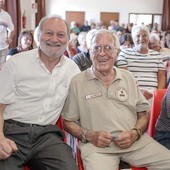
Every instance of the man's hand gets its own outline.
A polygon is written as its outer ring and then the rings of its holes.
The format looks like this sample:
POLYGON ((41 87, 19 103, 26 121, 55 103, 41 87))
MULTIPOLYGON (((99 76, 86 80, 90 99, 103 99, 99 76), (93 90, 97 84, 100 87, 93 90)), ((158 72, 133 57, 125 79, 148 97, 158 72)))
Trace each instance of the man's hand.
POLYGON ((143 90, 142 92, 146 99, 148 100, 154 95, 152 93, 146 90, 143 90))
POLYGON ((7 37, 6 42, 9 46, 12 42, 12 39, 7 37))
POLYGON ((100 131, 88 131, 86 135, 87 140, 94 145, 98 147, 102 147, 102 148, 110 146, 110 145, 112 141, 112 134, 110 132, 100 131))
POLYGON ((114 142, 116 146, 122 149, 124 149, 128 148, 137 140, 138 136, 139 135, 135 132, 137 131, 131 130, 129 131, 123 131, 123 132, 119 134, 118 138, 115 139, 114 142))
POLYGON ((18 149, 14 141, 11 140, 7 138, 3 137, 4 138, 0 138, 0 160, 2 160, 6 159, 11 156, 12 153, 17 151, 18 149))

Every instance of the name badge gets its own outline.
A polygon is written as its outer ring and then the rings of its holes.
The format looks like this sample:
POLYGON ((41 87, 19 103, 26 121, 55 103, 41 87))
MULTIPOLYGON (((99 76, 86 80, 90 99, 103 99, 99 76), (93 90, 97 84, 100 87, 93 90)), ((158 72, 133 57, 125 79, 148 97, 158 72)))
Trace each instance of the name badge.
POLYGON ((98 93, 86 95, 85 97, 87 100, 90 99, 102 96, 102 94, 103 93, 99 92, 98 93))

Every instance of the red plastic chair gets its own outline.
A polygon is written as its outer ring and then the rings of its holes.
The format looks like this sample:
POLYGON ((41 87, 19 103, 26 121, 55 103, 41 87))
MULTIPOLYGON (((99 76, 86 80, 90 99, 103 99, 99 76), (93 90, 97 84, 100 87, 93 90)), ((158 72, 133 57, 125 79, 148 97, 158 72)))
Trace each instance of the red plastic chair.
MULTIPOLYGON (((63 126, 63 118, 60 116, 56 124, 62 131, 64 131, 63 126)), ((28 166, 24 167, 24 170, 31 170, 27 167, 28 166)), ((64 138, 64 142, 66 142, 66 138, 64 138)))
MULTIPOLYGON (((160 113, 161 108, 162 100, 166 92, 166 89, 158 89, 154 92, 153 97, 151 108, 149 123, 148 128, 148 134, 152 137, 154 136, 155 130, 155 125, 158 117, 160 113)), ((147 168, 138 168, 132 167, 131 170, 147 170, 147 168)))
POLYGON ((141 168, 131 167, 131 170, 147 170, 147 168, 143 168, 145 167, 141 168))
POLYGON ((153 98, 152 103, 150 116, 148 128, 148 134, 152 137, 154 136, 155 130, 155 125, 158 117, 160 113, 161 109, 162 100, 165 94, 167 89, 159 89, 155 91, 153 95, 153 98))

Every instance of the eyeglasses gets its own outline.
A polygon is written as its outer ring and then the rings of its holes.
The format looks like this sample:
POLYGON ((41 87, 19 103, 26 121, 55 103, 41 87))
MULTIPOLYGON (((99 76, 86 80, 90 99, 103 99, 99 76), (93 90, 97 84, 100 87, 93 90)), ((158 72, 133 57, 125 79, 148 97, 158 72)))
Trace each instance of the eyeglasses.
POLYGON ((102 50, 103 48, 105 53, 110 53, 115 50, 117 50, 115 48, 109 45, 104 45, 106 46, 95 46, 92 48, 92 52, 95 54, 99 54, 102 50))

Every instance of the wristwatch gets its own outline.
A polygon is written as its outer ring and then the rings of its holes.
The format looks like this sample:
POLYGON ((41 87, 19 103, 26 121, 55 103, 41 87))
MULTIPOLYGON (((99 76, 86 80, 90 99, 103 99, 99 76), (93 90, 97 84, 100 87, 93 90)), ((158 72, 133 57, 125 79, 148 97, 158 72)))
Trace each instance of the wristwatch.
POLYGON ((131 129, 136 131, 138 136, 137 141, 142 135, 142 130, 140 128, 134 127, 136 128, 131 129))
POLYGON ((88 131, 87 130, 83 130, 83 132, 80 137, 80 139, 83 143, 87 143, 87 140, 86 135, 88 131))

